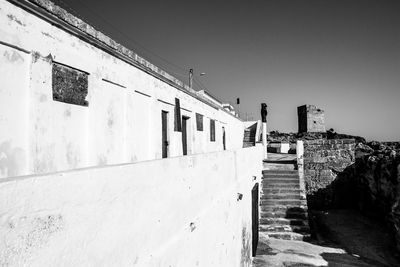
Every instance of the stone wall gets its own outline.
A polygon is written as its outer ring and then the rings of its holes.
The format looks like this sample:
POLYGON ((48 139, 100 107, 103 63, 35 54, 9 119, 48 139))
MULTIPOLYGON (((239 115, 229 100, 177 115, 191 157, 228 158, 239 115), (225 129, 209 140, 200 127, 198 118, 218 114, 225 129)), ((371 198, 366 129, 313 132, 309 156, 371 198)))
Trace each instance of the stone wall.
POLYGON ((252 246, 252 204, 251 191, 255 183, 261 181, 263 146, 257 146, 240 150, 217 152, 136 163, 102 167, 97 167, 58 173, 14 178, 7 178, 0 180, 0 266, 208 266, 250 266, 252 246))
POLYGON ((318 140, 314 140, 304 141, 304 173, 306 193, 309 207, 313 209, 322 209, 340 205, 346 198, 346 189, 341 187, 342 190, 337 190, 341 185, 346 173, 350 171, 355 161, 355 157, 354 153, 355 147, 355 143, 354 139, 336 139, 328 140, 320 139, 318 140), (337 193, 339 191, 342 193, 337 193))
POLYGON ((325 125, 324 110, 320 109, 313 105, 304 105, 299 107, 298 108, 298 131, 299 133, 306 132, 326 132, 325 125))
POLYGON ((356 150, 356 165, 354 178, 356 195, 356 203, 358 208, 365 214, 376 218, 385 222, 389 229, 393 232, 393 236, 396 240, 397 248, 400 252, 400 144, 397 143, 393 145, 375 142, 371 142, 366 145, 359 144, 356 150))

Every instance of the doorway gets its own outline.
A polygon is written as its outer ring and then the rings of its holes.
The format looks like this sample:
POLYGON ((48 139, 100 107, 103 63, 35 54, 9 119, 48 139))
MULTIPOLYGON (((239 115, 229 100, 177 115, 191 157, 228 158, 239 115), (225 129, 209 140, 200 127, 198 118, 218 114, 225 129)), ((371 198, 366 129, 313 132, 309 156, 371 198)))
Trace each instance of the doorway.
POLYGON ((253 188, 251 192, 252 198, 252 257, 256 256, 257 249, 259 236, 259 185, 260 184, 256 183, 253 188))
POLYGON ((168 145, 169 147, 168 138, 168 112, 164 111, 163 110, 161 114, 162 120, 162 158, 167 158, 168 156, 168 145))
POLYGON ((183 155, 187 155, 188 149, 188 131, 187 127, 189 118, 190 117, 182 116, 182 141, 183 155))

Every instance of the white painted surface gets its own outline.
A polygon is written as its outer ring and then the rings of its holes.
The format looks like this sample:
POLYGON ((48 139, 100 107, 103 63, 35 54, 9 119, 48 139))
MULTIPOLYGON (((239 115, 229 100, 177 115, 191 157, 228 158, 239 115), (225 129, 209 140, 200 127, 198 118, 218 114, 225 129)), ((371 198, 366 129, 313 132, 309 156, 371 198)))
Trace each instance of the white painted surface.
POLYGON ((256 131, 255 142, 260 142, 262 129, 262 125, 261 120, 257 120, 257 126, 256 131))
POLYGON ((267 148, 268 144, 267 139, 267 124, 268 123, 264 122, 262 124, 262 139, 264 150, 264 159, 267 159, 268 157, 268 153, 267 148))
POLYGON ((300 185, 300 189, 303 199, 306 199, 305 181, 304 174, 304 142, 300 140, 297 140, 296 145, 296 152, 298 169, 300 185))
POLYGON ((234 151, 216 152, 191 156, 104 167, 98 167, 39 176, 30 176, 1 180, 0 186, 0 265, 5 266, 172 266, 249 266, 251 247, 251 190, 254 184, 254 177, 261 180, 262 156, 262 147, 258 146, 234 151), (237 199, 237 193, 243 194, 242 200, 237 199))
POLYGON ((290 148, 290 147, 289 143, 283 142, 280 143, 279 153, 288 153, 290 148))
POLYGON ((0 178, 67 170, 85 167, 142 161, 161 158, 161 110, 169 111, 169 157, 182 156, 182 138, 180 132, 174 132, 174 99, 179 97, 183 115, 190 117, 188 152, 194 154, 223 150, 221 127, 225 128, 227 150, 242 148, 244 127, 242 122, 222 109, 216 109, 137 68, 124 62, 35 16, 5 0, 0 0, 0 40, 4 45, 0 44, 0 112, 0 178), (58 62, 89 73, 88 107, 79 106, 53 101, 52 96, 52 61, 58 62), (216 142, 210 142, 209 133, 209 119, 216 120, 216 142), (196 131, 195 112, 204 115, 204 131, 196 131), (21 52, 13 46, 30 52, 21 52), (103 78, 116 84, 120 86, 105 82, 103 78))
POLYGON ((10 47, 5 46, 0 44, 0 177, 23 175, 28 173, 29 156, 28 145, 28 141, 26 133, 28 129, 29 87, 29 77, 30 55, 10 47))

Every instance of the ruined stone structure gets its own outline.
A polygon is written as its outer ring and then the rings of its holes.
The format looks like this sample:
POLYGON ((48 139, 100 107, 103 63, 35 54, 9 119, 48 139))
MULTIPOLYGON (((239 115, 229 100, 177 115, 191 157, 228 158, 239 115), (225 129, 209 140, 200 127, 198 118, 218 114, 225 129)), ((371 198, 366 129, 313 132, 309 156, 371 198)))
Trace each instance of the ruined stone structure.
POLYGON ((302 105, 304 106, 300 106, 297 108, 298 118, 298 131, 299 133, 308 132, 326 132, 325 126, 324 111, 320 109, 313 105, 302 105))

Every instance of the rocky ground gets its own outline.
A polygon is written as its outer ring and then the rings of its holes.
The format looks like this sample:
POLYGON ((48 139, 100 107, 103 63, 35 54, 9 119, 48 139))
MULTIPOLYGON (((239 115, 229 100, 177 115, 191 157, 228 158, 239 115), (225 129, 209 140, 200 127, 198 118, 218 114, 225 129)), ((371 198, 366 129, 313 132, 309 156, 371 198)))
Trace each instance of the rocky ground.
POLYGON ((253 261, 253 267, 273 266, 302 267, 320 266, 347 267, 355 266, 362 267, 387 267, 400 266, 398 255, 393 244, 393 236, 383 227, 381 223, 374 221, 358 212, 353 210, 334 210, 327 212, 314 212, 312 215, 312 220, 316 234, 314 239, 309 242, 272 239, 266 238, 261 232, 257 256, 253 261))

